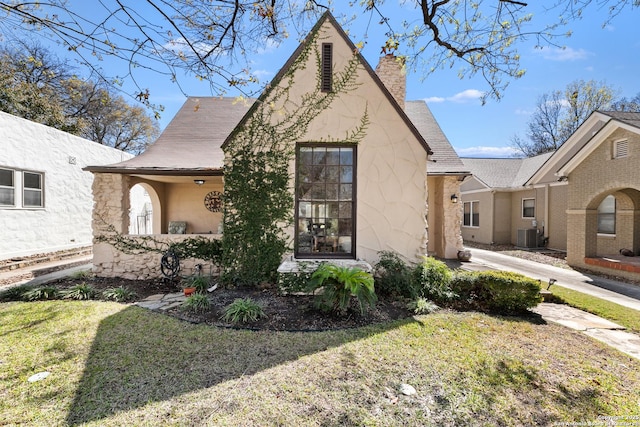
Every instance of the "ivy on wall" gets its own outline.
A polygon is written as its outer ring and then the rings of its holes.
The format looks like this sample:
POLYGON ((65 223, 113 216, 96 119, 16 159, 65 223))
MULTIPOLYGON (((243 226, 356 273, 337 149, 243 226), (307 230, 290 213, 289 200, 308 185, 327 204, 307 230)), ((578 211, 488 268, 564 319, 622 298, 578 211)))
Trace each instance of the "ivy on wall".
POLYGON ((107 225, 108 234, 103 234, 95 237, 96 242, 109 244, 119 251, 125 254, 134 255, 149 252, 155 252, 164 255, 167 251, 171 250, 181 259, 193 258, 212 262, 214 264, 219 265, 222 258, 222 241, 213 239, 207 239, 201 236, 190 237, 178 242, 174 241, 169 242, 159 240, 149 235, 125 235, 118 232, 113 225, 107 225))
MULTIPOLYGON (((321 91, 321 61, 317 41, 319 36, 317 29, 310 36, 296 60, 280 78, 272 84, 252 107, 248 117, 233 133, 225 148, 224 187, 224 230, 222 243, 223 259, 223 280, 229 284, 255 285, 264 282, 275 282, 277 269, 290 245, 286 229, 294 223, 294 195, 290 185, 294 181, 288 168, 295 157, 296 143, 304 137, 313 119, 330 106, 339 95, 353 90, 359 85, 356 81, 359 60, 355 53, 342 70, 333 73, 332 92, 321 91), (317 68, 315 85, 299 99, 291 99, 295 73, 305 68, 312 53, 316 58, 317 68)), ((368 119, 366 111, 357 127, 339 140, 329 137, 326 141, 338 144, 357 144, 364 136, 368 119)))

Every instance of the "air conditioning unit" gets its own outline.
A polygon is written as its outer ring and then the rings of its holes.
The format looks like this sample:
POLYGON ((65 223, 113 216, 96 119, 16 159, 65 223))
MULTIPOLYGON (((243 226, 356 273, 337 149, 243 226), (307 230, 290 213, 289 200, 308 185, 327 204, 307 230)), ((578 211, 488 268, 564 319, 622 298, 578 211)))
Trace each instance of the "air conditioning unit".
POLYGON ((517 229, 517 242, 516 246, 526 248, 535 248, 539 245, 537 243, 538 233, 538 229, 517 229))

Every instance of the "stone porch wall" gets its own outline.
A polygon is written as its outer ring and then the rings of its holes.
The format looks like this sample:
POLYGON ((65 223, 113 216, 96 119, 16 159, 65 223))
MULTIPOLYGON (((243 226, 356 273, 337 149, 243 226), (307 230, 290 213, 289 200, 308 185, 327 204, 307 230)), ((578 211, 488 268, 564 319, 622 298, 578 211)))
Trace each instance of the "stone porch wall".
MULTIPOLYGON (((146 252, 138 254, 127 254, 119 251, 109 244, 105 243, 96 243, 93 250, 94 254, 93 273, 100 277, 119 277, 132 280, 149 280, 163 277, 160 266, 163 253, 159 252, 146 252)), ((179 276, 185 277, 197 274, 196 264, 202 264, 201 275, 219 275, 219 266, 200 259, 189 258, 180 260, 180 269, 179 276)), ((187 234, 183 235, 156 235, 148 236, 159 242, 165 243, 180 242, 189 238, 198 237, 209 239, 220 239, 222 235, 192 235, 187 234)), ((126 236, 132 240, 140 242, 143 238, 136 236, 126 236)))

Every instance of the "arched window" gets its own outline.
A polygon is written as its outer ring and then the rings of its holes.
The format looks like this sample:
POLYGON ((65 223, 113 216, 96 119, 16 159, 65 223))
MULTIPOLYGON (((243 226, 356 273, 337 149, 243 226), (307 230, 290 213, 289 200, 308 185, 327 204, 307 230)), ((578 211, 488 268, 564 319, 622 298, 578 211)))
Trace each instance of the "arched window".
POLYGON ((598 233, 603 234, 615 234, 616 216, 616 201, 614 196, 609 195, 602 201, 598 208, 598 233))

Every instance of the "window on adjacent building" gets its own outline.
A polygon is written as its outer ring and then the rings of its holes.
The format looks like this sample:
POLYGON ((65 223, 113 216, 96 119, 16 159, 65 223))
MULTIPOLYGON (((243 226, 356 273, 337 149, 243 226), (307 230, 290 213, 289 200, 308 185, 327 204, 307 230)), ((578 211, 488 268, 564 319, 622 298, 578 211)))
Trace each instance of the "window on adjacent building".
POLYGON ((628 142, 625 138, 625 140, 619 140, 614 142, 614 158, 620 158, 627 157, 628 155, 628 142))
POLYGON ((616 201, 614 196, 609 195, 601 202, 598 208, 597 213, 598 228, 597 232, 603 234, 615 234, 616 222, 616 201))
POLYGON ((479 227, 479 201, 472 201, 468 202, 463 202, 463 225, 470 227, 479 227))
POLYGON ((324 92, 332 92, 332 72, 333 68, 332 59, 332 43, 322 43, 321 54, 321 90, 324 92))
POLYGON ((43 193, 42 189, 43 177, 42 173, 31 172, 23 171, 23 207, 43 207, 43 193))
POLYGON ((14 171, 10 169, 0 169, 0 206, 15 206, 15 192, 14 175, 14 171))
POLYGON ((523 199, 522 202, 522 217, 525 218, 535 218, 535 199, 523 199))
POLYGON ((334 145, 306 145, 298 145, 297 155, 296 182, 296 232, 295 251, 297 257, 355 257, 355 192, 356 162, 355 147, 347 146, 338 147, 334 145))

